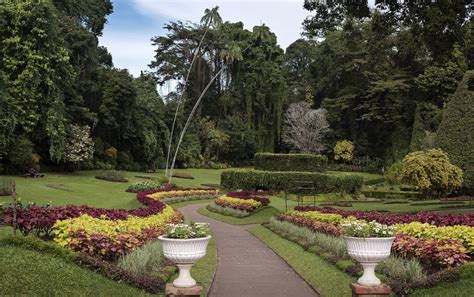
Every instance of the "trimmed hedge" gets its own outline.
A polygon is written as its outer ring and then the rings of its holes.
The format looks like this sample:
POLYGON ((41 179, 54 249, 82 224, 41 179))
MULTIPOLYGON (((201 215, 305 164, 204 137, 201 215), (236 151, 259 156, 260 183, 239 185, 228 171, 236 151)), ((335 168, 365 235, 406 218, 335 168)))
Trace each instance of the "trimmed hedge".
POLYGON ((247 170, 230 170, 222 172, 221 177, 221 187, 225 189, 232 190, 241 189, 245 190, 268 189, 276 191, 286 191, 294 193, 293 185, 297 182, 303 181, 308 182, 313 182, 315 188, 312 194, 338 192, 355 193, 360 191, 363 183, 363 177, 352 175, 337 176, 320 173, 306 172, 275 172, 246 169, 247 170))
POLYGON ((373 190, 365 190, 361 192, 368 198, 389 199, 421 199, 424 197, 421 193, 412 191, 393 191, 373 190))
POLYGON ((272 171, 290 171, 313 172, 324 172, 327 167, 328 160, 326 156, 313 154, 285 154, 263 153, 257 153, 254 158, 255 162, 255 169, 259 170, 272 171))

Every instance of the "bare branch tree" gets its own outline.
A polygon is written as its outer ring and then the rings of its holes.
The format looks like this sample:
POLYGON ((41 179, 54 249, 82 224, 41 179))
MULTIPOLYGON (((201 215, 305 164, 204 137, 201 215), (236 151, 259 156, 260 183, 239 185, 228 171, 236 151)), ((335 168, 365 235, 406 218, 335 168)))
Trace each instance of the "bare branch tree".
POLYGON ((329 130, 329 125, 326 119, 327 110, 321 108, 315 110, 310 108, 310 105, 306 102, 298 102, 290 105, 285 114, 285 124, 282 137, 284 142, 290 145, 297 151, 304 153, 320 153, 325 147, 322 141, 329 130))

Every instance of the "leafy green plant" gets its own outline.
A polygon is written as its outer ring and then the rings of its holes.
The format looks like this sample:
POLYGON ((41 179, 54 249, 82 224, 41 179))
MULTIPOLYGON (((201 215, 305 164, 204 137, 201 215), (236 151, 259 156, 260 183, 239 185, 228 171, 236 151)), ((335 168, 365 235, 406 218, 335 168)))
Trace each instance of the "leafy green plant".
POLYGON ((354 145, 352 141, 343 139, 337 142, 334 148, 334 159, 348 162, 352 160, 354 156, 354 145))
POLYGON ((342 231, 345 236, 356 237, 365 237, 363 238, 372 237, 390 237, 394 236, 396 229, 395 227, 384 225, 374 221, 368 222, 358 220, 351 221, 345 222, 341 224, 342 231))
POLYGON ((402 161, 398 161, 394 163, 393 163, 385 173, 384 176, 384 180, 390 185, 395 185, 400 183, 402 175, 403 165, 402 161))
POLYGON ((446 153, 441 150, 435 149, 425 151, 419 151, 408 154, 403 160, 403 167, 401 175, 403 181, 407 183, 418 187, 421 191, 429 196, 435 196, 440 197, 445 196, 448 192, 459 188, 463 182, 463 174, 461 169, 451 163, 446 153))
POLYGON ((208 236, 210 233, 209 224, 205 223, 193 223, 187 224, 173 224, 167 225, 166 232, 164 236, 168 238, 181 239, 185 239, 200 238, 208 236))

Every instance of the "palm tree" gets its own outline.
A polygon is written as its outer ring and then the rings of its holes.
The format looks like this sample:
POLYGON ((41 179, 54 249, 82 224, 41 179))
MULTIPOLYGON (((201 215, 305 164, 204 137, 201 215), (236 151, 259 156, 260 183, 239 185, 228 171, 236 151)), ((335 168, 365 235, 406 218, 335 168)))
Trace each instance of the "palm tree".
POLYGON ((235 60, 242 60, 242 51, 235 41, 228 45, 227 49, 223 51, 222 56, 226 62, 223 66, 211 79, 203 91, 200 95, 193 108, 181 132, 180 137, 178 141, 176 149, 169 172, 169 182, 171 183, 174 168, 176 159, 178 154, 179 148, 183 139, 187 129, 196 111, 202 99, 209 88, 218 76, 235 60))
POLYGON ((257 41, 261 43, 262 42, 268 41, 271 39, 271 35, 269 27, 268 27, 264 24, 263 24, 259 26, 254 26, 252 32, 257 41))
POLYGON ((234 60, 241 61, 243 58, 242 51, 239 45, 234 41, 227 45, 226 49, 221 52, 221 58, 223 58, 226 63, 230 63, 234 61, 234 60))
POLYGON ((219 27, 222 23, 222 19, 218 12, 220 6, 216 6, 211 9, 206 8, 204 14, 204 15, 201 19, 201 25, 204 25, 205 30, 197 47, 193 52, 193 57, 184 82, 184 86, 178 101, 172 125, 169 139, 167 156, 165 174, 167 177, 168 173, 169 161, 171 149, 172 142, 177 118, 182 99, 186 90, 188 80, 193 66, 196 60, 199 51, 205 37, 210 27, 215 29, 219 27))

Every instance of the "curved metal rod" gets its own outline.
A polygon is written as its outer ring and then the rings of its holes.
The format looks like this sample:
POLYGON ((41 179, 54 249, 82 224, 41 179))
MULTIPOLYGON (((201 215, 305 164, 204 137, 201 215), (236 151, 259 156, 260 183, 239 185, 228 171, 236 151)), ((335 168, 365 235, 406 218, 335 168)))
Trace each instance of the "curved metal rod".
POLYGON ((174 117, 173 122, 170 133, 166 163, 165 174, 165 176, 168 176, 169 159, 171 151, 172 142, 174 133, 174 130, 176 123, 179 110, 184 94, 186 90, 187 84, 192 68, 197 57, 198 52, 208 31, 209 27, 210 26, 206 25, 206 29, 198 45, 193 54, 193 58, 190 66, 187 73, 184 83, 184 87, 179 98, 174 117))
POLYGON ((181 132, 179 140, 176 149, 170 169, 169 174, 169 182, 171 183, 175 163, 179 149, 181 143, 184 137, 184 135, 198 106, 202 99, 205 94, 214 81, 226 67, 227 66, 223 66, 212 78, 207 85, 196 102, 188 118, 182 131, 181 132))

